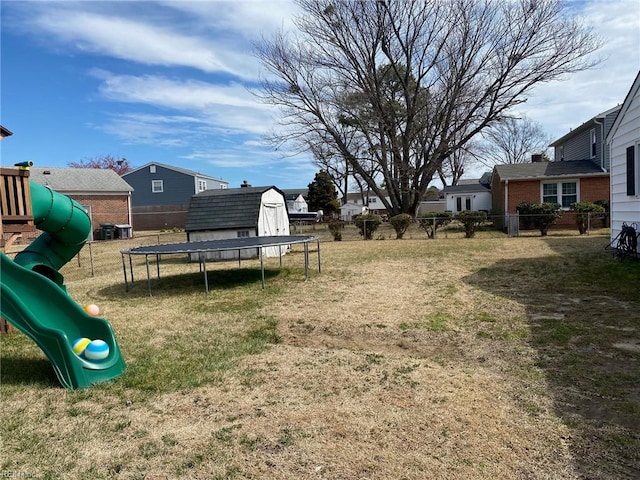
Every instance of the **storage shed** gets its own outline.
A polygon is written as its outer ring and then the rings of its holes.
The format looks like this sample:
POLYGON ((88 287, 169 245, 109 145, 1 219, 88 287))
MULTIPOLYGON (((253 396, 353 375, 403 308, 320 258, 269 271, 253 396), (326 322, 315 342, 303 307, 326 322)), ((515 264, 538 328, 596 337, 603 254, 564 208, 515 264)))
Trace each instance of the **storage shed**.
MULTIPOLYGON (((248 186, 239 188, 220 190, 207 190, 191 197, 187 215, 186 231, 188 241, 192 242, 210 240, 263 236, 281 236, 290 234, 287 207, 284 193, 275 186, 253 187, 248 186)), ((206 260, 228 260, 254 258, 260 253, 256 250, 210 252, 206 253, 206 260)), ((267 247, 262 250, 265 257, 276 257, 287 252, 287 247, 267 247)), ((198 261, 197 254, 191 254, 191 261, 198 261)))

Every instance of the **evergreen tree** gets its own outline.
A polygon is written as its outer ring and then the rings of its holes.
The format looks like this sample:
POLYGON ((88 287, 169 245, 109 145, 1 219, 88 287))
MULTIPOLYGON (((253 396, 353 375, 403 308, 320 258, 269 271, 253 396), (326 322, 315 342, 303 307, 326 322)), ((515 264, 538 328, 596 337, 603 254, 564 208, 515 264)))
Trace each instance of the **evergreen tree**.
POLYGON ((308 185, 308 196, 307 200, 310 211, 315 211, 322 210, 326 215, 330 215, 339 210, 339 203, 337 197, 336 189, 329 174, 326 171, 322 170, 315 175, 313 182, 308 185))

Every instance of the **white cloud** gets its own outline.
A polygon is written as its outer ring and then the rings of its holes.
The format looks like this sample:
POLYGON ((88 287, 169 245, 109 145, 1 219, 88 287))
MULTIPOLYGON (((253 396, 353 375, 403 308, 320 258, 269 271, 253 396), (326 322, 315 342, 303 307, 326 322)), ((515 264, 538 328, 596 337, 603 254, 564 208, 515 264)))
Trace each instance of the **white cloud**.
POLYGON ((107 116, 104 122, 98 125, 92 125, 92 127, 103 131, 119 139, 127 144, 150 145, 169 147, 188 147, 204 126, 201 119, 195 117, 181 116, 167 116, 144 114, 120 114, 107 116))
POLYGON ((29 4, 28 16, 23 29, 29 33, 37 32, 45 38, 51 49, 57 46, 68 53, 82 52, 120 59, 146 65, 155 65, 169 67, 189 67, 205 72, 223 72, 247 80, 255 80, 258 75, 258 68, 251 52, 251 40, 257 37, 261 18, 267 31, 271 30, 276 17, 287 13, 288 9, 268 9, 266 4, 256 9, 249 8, 251 4, 228 2, 167 2, 173 9, 163 8, 161 4, 149 2, 43 2, 29 4), (235 21, 243 28, 236 28, 235 21), (208 15, 196 16, 204 12, 208 15))
POLYGON ((226 31, 238 32, 245 38, 254 38, 264 32, 271 32, 280 28, 287 30, 293 28, 293 15, 300 9, 290 0, 240 0, 236 1, 224 0, 178 1, 160 2, 164 5, 176 10, 182 11, 201 18, 204 24, 226 31))
POLYGON ((276 112, 274 108, 258 102, 252 94, 243 86, 237 83, 227 85, 215 84, 189 79, 177 80, 151 75, 139 77, 128 75, 115 75, 103 70, 95 70, 91 73, 102 81, 99 91, 105 98, 115 102, 142 104, 158 108, 174 110, 197 118, 200 123, 210 126, 211 133, 241 133, 257 135, 265 135, 276 120, 276 112))
POLYGON ((187 78, 183 80, 173 80, 165 77, 154 75, 137 76, 112 74, 103 70, 93 70, 92 74, 103 81, 100 91, 103 96, 114 101, 136 103, 141 103, 177 109, 198 110, 204 110, 211 106, 221 106, 246 107, 259 109, 263 106, 258 104, 253 97, 244 86, 238 83, 225 84, 215 84, 187 78))
POLYGON ((543 124, 544 128, 555 140, 600 113, 622 103, 640 67, 640 31, 638 24, 640 17, 640 3, 635 0, 592 0, 579 5, 585 9, 581 12, 585 21, 603 41, 603 46, 596 55, 603 60, 596 68, 575 74, 563 81, 554 82, 537 87, 527 103, 521 106, 518 111, 543 124))

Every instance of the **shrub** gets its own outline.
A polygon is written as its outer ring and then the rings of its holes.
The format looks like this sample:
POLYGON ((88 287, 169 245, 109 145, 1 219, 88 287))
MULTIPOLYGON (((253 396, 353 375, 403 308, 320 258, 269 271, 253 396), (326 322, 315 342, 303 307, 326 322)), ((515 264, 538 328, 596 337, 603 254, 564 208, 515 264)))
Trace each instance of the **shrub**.
POLYGON ((520 220, 522 225, 522 229, 527 230, 531 229, 532 225, 532 217, 533 213, 532 208, 532 204, 528 202, 522 202, 516 206, 516 210, 520 216, 520 220))
POLYGON ((342 231, 345 226, 345 222, 341 220, 337 220, 333 219, 328 224, 328 228, 333 237, 334 241, 342 241, 342 231))
POLYGON ((353 219, 356 226, 359 230, 360 235, 368 240, 372 239, 374 233, 383 221, 379 215, 371 214, 360 214, 354 216, 353 219))
POLYGON ((561 217, 563 213, 562 210, 561 205, 557 203, 547 202, 539 204, 531 204, 531 220, 534 227, 539 229, 541 233, 541 236, 546 236, 552 225, 556 223, 557 219, 561 217))
POLYGON ((446 225, 452 221, 453 217, 452 212, 426 212, 418 217, 418 224, 427 234, 428 238, 435 239, 436 230, 442 226, 446 225))
POLYGON ((474 236, 477 229, 482 223, 486 221, 487 217, 486 212, 482 211, 471 211, 467 210, 457 214, 454 218, 464 224, 465 230, 465 238, 471 238, 474 236))
POLYGON ((399 214, 392 217, 389 220, 394 229, 396 233, 396 239, 402 239, 405 232, 410 225, 412 221, 412 216, 408 214, 404 213, 403 214, 399 214))
POLYGON ((571 211, 576 212, 575 219, 580 235, 584 234, 588 231, 590 224, 590 218, 598 218, 603 215, 605 215, 605 208, 601 205, 595 203, 585 202, 578 202, 571 204, 571 211))

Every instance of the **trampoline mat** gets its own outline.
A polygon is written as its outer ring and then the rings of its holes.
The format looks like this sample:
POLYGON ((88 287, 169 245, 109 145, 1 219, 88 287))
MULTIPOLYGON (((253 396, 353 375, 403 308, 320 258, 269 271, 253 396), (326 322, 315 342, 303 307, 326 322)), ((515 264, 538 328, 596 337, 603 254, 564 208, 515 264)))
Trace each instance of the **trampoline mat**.
POLYGON ((150 245, 137 247, 127 250, 122 250, 121 253, 131 255, 170 254, 207 252, 248 249, 253 248, 278 246, 311 242, 318 239, 314 236, 289 236, 274 236, 252 237, 212 240, 166 244, 150 245))

